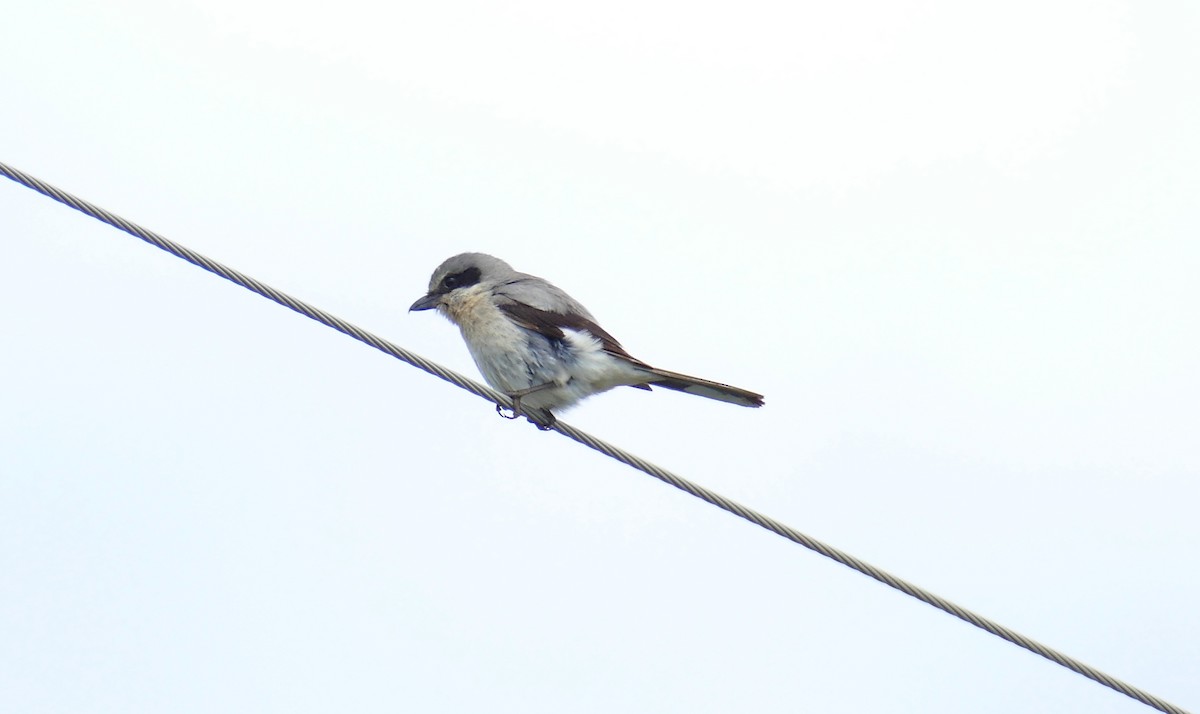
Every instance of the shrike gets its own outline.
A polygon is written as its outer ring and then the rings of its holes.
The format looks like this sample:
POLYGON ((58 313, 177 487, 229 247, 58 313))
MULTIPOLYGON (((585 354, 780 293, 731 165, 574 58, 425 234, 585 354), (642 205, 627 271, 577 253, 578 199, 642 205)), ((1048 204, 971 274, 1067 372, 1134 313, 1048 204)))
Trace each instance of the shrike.
POLYGON ((601 328, 587 309, 559 288, 541 278, 516 271, 502 260, 482 253, 465 253, 449 258, 433 272, 427 294, 412 304, 410 311, 436 309, 458 327, 479 370, 492 387, 507 394, 514 402, 514 416, 538 414, 547 425, 555 421, 551 411, 566 408, 584 398, 623 385, 649 390, 654 385, 748 407, 762 407, 763 395, 730 386, 653 367, 631 356, 610 334, 601 328))

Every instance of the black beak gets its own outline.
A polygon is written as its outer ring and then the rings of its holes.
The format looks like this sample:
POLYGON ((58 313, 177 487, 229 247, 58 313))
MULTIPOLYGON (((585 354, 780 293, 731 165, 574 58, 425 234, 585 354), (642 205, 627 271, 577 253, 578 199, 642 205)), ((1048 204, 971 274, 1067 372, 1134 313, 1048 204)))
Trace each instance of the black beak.
POLYGON ((440 294, 431 293, 426 295, 414 302, 410 308, 410 311, 419 311, 432 309, 436 307, 441 297, 440 294))

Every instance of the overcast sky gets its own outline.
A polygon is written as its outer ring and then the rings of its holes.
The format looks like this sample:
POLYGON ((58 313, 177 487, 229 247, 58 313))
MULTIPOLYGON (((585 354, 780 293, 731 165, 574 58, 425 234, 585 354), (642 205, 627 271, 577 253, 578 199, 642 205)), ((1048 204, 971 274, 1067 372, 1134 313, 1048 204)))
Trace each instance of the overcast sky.
MULTIPOLYGON (((1039 2, 631 3, 106 2, 9 3, 0 22, 0 159, 472 377, 478 375, 455 329, 434 313, 405 313, 441 260, 465 249, 492 253, 573 293, 635 355, 653 364, 763 392, 767 406, 757 411, 663 391, 618 390, 583 403, 563 419, 1187 709, 1200 710, 1200 334, 1200 91, 1200 10, 1195 2, 1039 2)), ((11 182, 1 181, 0 491, 0 710, 8 712, 1142 712, 1138 703, 553 434, 498 418, 489 404, 11 182)))

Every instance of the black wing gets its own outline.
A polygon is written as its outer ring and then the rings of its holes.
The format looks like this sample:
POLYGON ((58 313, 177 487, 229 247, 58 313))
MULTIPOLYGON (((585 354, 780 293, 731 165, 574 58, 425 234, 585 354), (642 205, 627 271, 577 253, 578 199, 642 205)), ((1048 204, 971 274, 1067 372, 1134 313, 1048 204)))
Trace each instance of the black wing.
MULTIPOLYGON (((565 339, 563 328, 587 332, 599 340, 605 352, 622 358, 637 365, 652 369, 645 363, 629 354, 614 337, 589 319, 577 314, 566 314, 547 311, 517 302, 497 305, 499 309, 507 315, 515 324, 535 332, 553 341, 561 341, 565 339)), ((646 385, 631 385, 646 389, 651 389, 646 385)))
POLYGON ((565 339, 563 328, 579 331, 585 331, 597 338, 605 351, 641 365, 645 364, 628 353, 613 336, 589 319, 579 315, 558 313, 544 310, 521 303, 515 302, 497 305, 514 323, 538 333, 551 340, 560 341, 565 339))

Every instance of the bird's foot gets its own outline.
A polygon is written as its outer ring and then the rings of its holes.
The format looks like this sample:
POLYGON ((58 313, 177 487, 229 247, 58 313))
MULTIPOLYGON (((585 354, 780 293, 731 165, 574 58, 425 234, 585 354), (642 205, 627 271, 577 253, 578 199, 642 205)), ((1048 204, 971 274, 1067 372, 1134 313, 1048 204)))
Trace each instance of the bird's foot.
POLYGON ((527 412, 522 408, 521 399, 531 393, 553 386, 553 382, 525 389, 507 393, 512 402, 511 415, 505 413, 506 409, 497 403, 496 408, 497 413, 504 418, 513 420, 524 415, 528 421, 536 426, 541 430, 550 430, 556 422, 556 417, 547 409, 538 409, 527 412))
POLYGON ((545 431, 552 430, 557 420, 555 416, 547 409, 537 410, 537 418, 529 414, 525 415, 528 421, 538 427, 539 430, 545 431))

